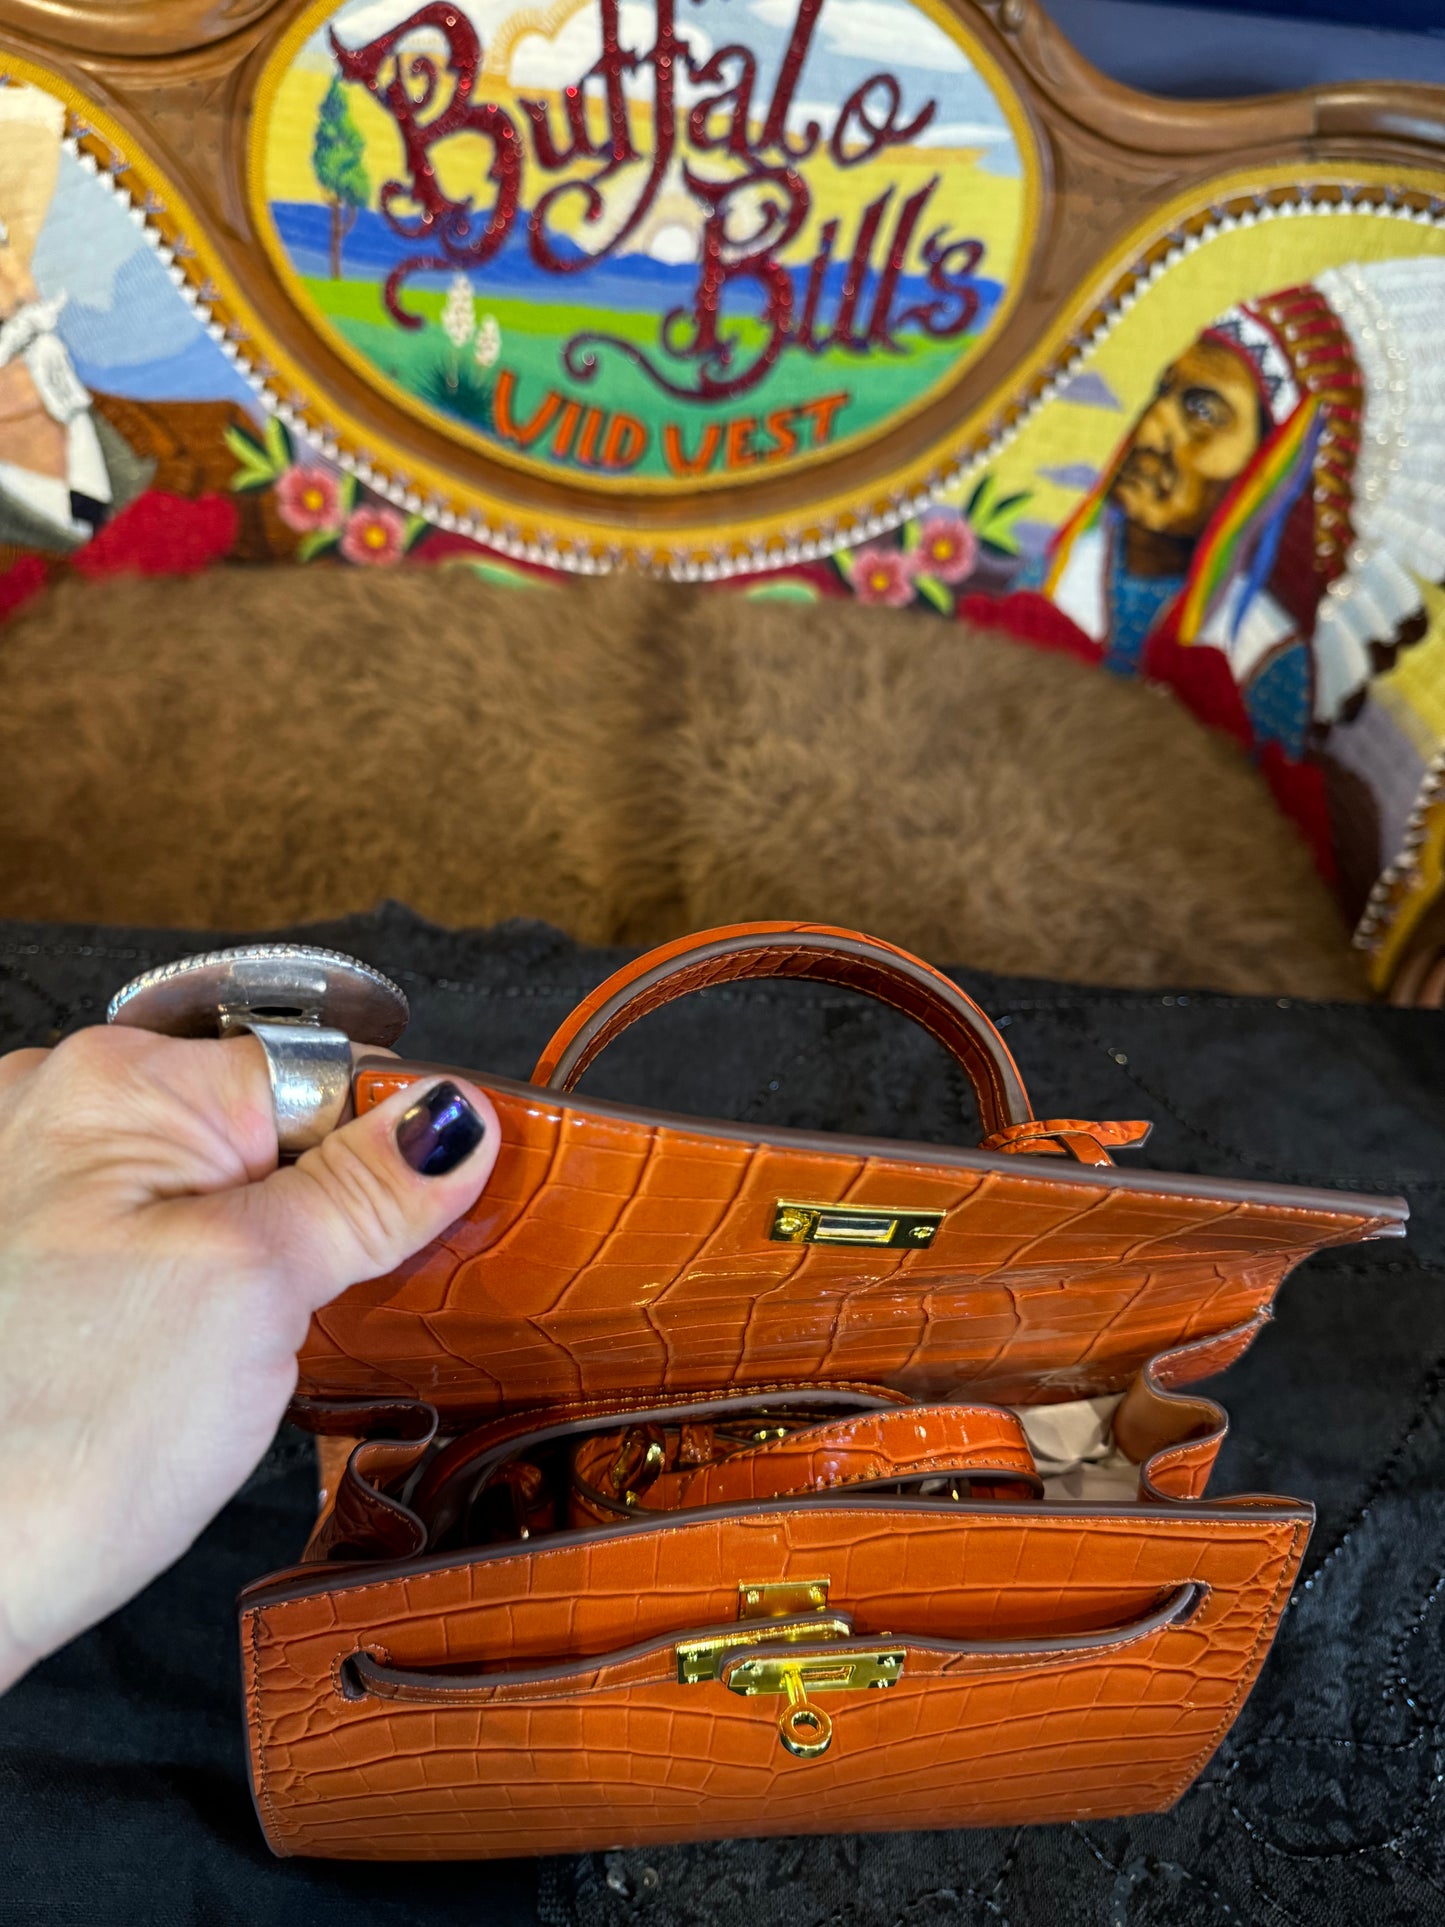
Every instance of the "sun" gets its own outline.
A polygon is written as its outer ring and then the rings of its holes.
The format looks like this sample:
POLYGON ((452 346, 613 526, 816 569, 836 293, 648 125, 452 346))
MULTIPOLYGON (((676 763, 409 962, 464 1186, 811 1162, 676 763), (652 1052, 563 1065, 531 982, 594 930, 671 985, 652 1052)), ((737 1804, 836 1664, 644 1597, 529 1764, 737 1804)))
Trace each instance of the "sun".
POLYGON ((666 265, 694 264, 700 260, 705 214, 697 200, 678 183, 665 184, 645 219, 629 242, 628 251, 645 254, 666 265))
POLYGON ((593 0, 555 0, 551 7, 525 8, 509 13, 491 39, 484 57, 482 73, 490 78, 506 80, 513 52, 523 38, 535 34, 546 40, 552 40, 572 18, 589 7, 593 0))

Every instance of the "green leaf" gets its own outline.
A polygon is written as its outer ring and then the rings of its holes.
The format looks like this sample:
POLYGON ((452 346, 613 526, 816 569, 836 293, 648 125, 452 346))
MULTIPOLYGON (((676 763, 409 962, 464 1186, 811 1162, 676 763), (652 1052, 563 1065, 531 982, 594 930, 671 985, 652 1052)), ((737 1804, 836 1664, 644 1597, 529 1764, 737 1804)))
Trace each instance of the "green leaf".
POLYGON ((272 486, 276 478, 269 469, 260 471, 251 468, 236 471, 230 479, 228 486, 232 492, 257 492, 272 486))
POLYGON ((264 452, 259 442, 234 425, 226 428, 223 432, 223 439, 232 452, 243 463, 258 460, 264 460, 264 452))
POLYGON ((954 614, 954 598, 950 590, 941 582, 932 576, 921 575, 914 578, 915 590, 944 615, 954 614))
POLYGON ((468 561, 465 565, 482 580, 496 585, 526 590, 551 589, 554 585, 546 579, 531 576, 500 561, 486 560, 468 561))
POLYGON ((1017 542, 1011 544, 991 536, 979 536, 980 548, 997 557, 1012 559, 1020 553, 1017 542))
POLYGON ((854 577, 854 567, 852 553, 845 549, 839 549, 834 555, 832 559, 844 581, 852 584, 854 577))
POLYGON ((403 552, 409 551, 431 527, 426 517, 418 514, 408 516, 403 535, 403 552))
POLYGON ((821 600, 820 591, 811 583, 794 579, 786 579, 762 584, 744 591, 744 600, 792 603, 815 603, 821 600))
POLYGON ((1020 490, 995 502, 990 509, 988 519, 992 523, 997 522, 1008 510, 1019 508, 1030 499, 1031 490, 1020 490))
POLYGON ((920 524, 917 520, 911 519, 902 526, 901 533, 901 544, 904 551, 910 551, 917 547, 921 532, 920 524))
POLYGON ((981 512, 986 495, 992 484, 992 474, 986 472, 975 486, 963 510, 964 518, 973 522, 981 512))
POLYGON ((242 465, 230 484, 233 489, 256 488, 276 480, 277 471, 266 452, 256 441, 233 425, 223 431, 224 442, 242 465))
POLYGON ((352 473, 343 472, 340 482, 338 497, 341 516, 349 516, 355 504, 358 486, 356 478, 352 473))
POLYGON ((337 529, 323 529, 309 532, 301 539, 296 551, 296 558, 302 562, 308 562, 336 544, 339 540, 341 531, 337 529))
POLYGON ((278 473, 292 466, 294 458, 290 438, 285 426, 277 416, 268 416, 265 427, 265 445, 273 466, 278 473))

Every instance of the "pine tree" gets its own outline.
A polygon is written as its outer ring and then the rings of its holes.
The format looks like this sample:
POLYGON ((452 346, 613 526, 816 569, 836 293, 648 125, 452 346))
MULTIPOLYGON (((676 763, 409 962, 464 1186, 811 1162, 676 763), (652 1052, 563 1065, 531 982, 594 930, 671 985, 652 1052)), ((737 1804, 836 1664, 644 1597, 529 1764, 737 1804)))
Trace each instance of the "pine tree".
POLYGON ((364 139, 352 118, 341 78, 334 76, 322 102, 318 118, 312 154, 313 171, 330 207, 330 259, 332 279, 339 279, 342 271, 342 247, 368 198, 370 187, 364 164, 364 139))

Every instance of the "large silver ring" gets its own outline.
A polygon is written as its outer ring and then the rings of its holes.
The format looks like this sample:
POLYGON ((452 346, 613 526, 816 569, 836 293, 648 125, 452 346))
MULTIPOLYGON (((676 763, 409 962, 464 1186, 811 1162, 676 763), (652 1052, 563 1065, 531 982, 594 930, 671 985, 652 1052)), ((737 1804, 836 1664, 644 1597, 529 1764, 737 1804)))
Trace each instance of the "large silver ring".
POLYGON ((107 1021, 188 1037, 254 1034, 264 1050, 270 1074, 279 1150, 292 1157, 318 1143, 346 1117, 351 1103, 352 1042, 387 1047, 397 1041, 410 1015, 405 993, 381 973, 347 955, 318 947, 287 944, 257 944, 187 957, 144 973, 118 991, 107 1009, 107 1021))

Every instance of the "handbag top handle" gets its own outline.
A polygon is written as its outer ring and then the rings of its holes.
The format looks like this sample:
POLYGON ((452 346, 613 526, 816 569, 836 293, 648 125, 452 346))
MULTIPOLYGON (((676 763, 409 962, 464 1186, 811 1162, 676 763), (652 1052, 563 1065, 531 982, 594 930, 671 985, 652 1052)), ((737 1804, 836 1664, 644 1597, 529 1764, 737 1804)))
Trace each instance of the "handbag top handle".
POLYGON ((906 952, 875 938, 832 926, 784 922, 757 922, 716 928, 660 946, 623 966, 576 1006, 545 1046, 532 1075, 532 1083, 563 1093, 573 1090, 597 1055, 634 1022, 693 990, 742 981, 791 978, 856 990, 895 1007, 925 1028, 959 1063, 973 1087, 986 1133, 1031 1120, 1033 1115, 1018 1069, 1001 1035, 980 1007, 939 971, 906 952))
POLYGON ((759 922, 721 927, 664 944, 623 966, 576 1006, 546 1044, 531 1075, 533 1084, 560 1093, 571 1092, 600 1053, 634 1022, 690 991, 741 981, 785 978, 811 981, 860 992, 901 1011, 928 1031, 961 1066, 975 1094, 987 1148, 1036 1152, 1062 1146, 1083 1162, 1110 1162, 1100 1142, 1137 1143, 1147 1134, 1147 1123, 1035 1119, 1018 1067, 1001 1035, 984 1011, 946 976, 913 955, 879 939, 825 924, 759 922))

